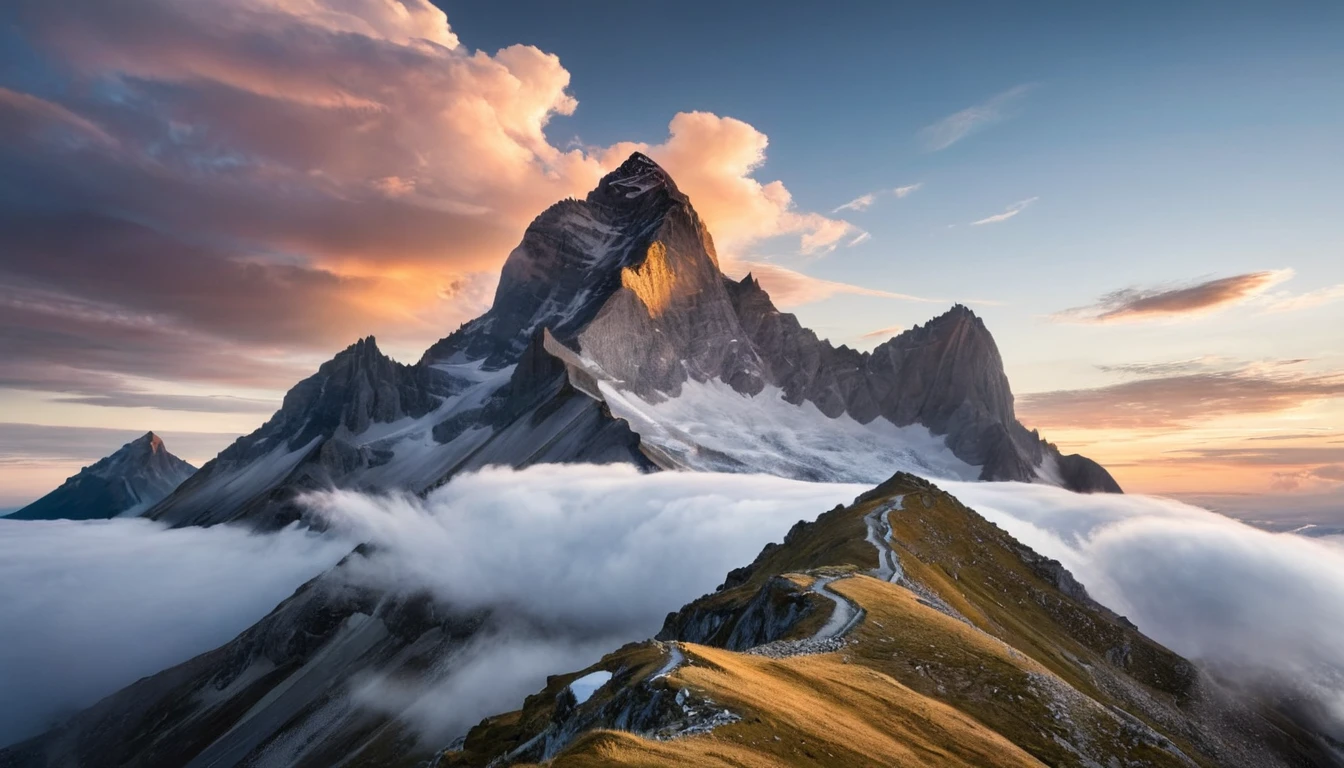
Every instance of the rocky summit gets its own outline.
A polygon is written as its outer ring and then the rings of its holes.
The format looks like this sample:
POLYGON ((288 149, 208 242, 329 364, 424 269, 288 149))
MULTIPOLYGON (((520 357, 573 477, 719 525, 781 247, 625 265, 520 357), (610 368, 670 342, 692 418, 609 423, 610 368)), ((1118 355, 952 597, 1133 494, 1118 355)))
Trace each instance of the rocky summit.
POLYGON ((636 153, 604 178, 586 198, 560 201, 535 218, 504 264, 492 308, 430 347, 415 365, 402 365, 381 354, 373 338, 360 340, 292 389, 273 418, 210 461, 198 475, 148 513, 174 525, 208 524, 241 519, 270 528, 303 516, 292 500, 303 490, 325 487, 426 491, 464 470, 496 463, 518 467, 545 461, 624 461, 643 467, 763 472, 806 479, 877 482, 897 469, 960 479, 1043 481, 1085 492, 1121 490, 1104 468, 1081 456, 1065 455, 1017 421, 1001 357, 984 321, 961 305, 866 352, 834 346, 777 309, 752 275, 736 281, 723 275, 709 230, 669 174, 644 154, 636 153), (791 446, 763 453, 760 444, 791 446))
POLYGON ((161 438, 152 432, 148 432, 68 479, 58 488, 9 516, 10 520, 100 519, 141 513, 168 495, 196 471, 195 467, 170 453, 161 438))

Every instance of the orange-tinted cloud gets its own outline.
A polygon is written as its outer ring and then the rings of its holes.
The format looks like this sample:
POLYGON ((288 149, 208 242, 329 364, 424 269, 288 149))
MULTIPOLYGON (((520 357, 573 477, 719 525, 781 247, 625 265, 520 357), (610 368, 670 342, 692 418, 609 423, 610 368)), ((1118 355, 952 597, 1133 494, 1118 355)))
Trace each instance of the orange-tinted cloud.
POLYGON ((849 294, 927 303, 943 303, 944 299, 934 299, 875 289, 813 277, 767 262, 746 262, 726 261, 722 267, 730 276, 739 277, 749 272, 759 281, 777 307, 787 308, 823 300, 836 295, 849 294))
POLYGON ((72 73, 70 83, 43 96, 0 87, 0 279, 9 288, 8 329, 0 344, 13 387, 26 386, 83 398, 108 390, 122 405, 136 402, 138 391, 108 376, 207 381, 234 386, 285 386, 295 379, 272 363, 274 349, 327 355, 369 332, 409 356, 485 308, 501 264, 532 218, 557 199, 584 194, 634 148, 644 149, 665 164, 705 219, 725 256, 745 255, 762 240, 789 236, 801 252, 824 253, 858 232, 843 220, 797 209, 783 181, 756 179, 769 139, 746 122, 699 111, 672 115, 666 141, 594 147, 552 145, 544 132, 552 119, 575 112, 569 73, 554 54, 518 44, 489 54, 463 46, 442 12, 426 0, 244 0, 234 3, 75 0, 58 4, 20 0, 15 18, 26 40, 72 73), (56 318, 47 307, 80 307, 69 317, 56 318), (100 312, 118 319, 108 324, 80 319, 100 312), (126 364, 95 350, 124 349, 126 364), (122 370, 144 355, 139 374, 122 370))
POLYGON ((1034 427, 1080 429, 1157 429, 1183 426, 1231 415, 1281 412, 1314 402, 1344 397, 1344 372, 1310 373, 1292 370, 1291 366, 1246 365, 1232 370, 1209 370, 1146 378, 1090 389, 1068 390, 1025 394, 1017 398, 1017 412, 1023 422, 1034 427))
POLYGON ((861 339, 886 339, 896 335, 905 329, 901 326, 890 326, 873 330, 860 335, 861 339))
POLYGON ((1294 276, 1291 269, 1247 273, 1211 280, 1180 287, 1148 288, 1125 288, 1105 295, 1092 305, 1069 309, 1055 314, 1053 318, 1059 321, 1105 323, 1148 320, 1206 314, 1250 299, 1263 293, 1271 287, 1294 276))

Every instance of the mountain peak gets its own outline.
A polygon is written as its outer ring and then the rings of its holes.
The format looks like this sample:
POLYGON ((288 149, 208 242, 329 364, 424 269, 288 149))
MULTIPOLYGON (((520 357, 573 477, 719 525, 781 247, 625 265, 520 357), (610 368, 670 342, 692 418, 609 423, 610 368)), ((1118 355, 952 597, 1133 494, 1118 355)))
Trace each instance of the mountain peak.
POLYGON ((159 436, 150 430, 67 479, 60 487, 12 515, 10 519, 102 519, 142 511, 166 496, 195 472, 194 467, 170 453, 159 436))
POLYGON ((643 153, 635 151, 622 164, 602 178, 598 186, 590 196, 590 202, 597 198, 634 200, 664 189, 671 194, 679 194, 679 190, 669 174, 659 164, 643 153))
POLYGON ((163 440, 153 431, 149 431, 125 447, 144 447, 151 453, 156 453, 166 450, 163 440))

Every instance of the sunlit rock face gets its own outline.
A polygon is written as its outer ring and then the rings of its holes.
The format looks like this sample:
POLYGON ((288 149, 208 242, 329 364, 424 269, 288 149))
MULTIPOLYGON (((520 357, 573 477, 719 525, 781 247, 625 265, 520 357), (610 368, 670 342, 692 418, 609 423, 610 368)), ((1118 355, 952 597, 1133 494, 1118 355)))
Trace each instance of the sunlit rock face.
POLYGON ((492 309, 428 350, 424 362, 485 358, 487 368, 513 364, 533 331, 545 326, 559 341, 577 349, 622 386, 643 396, 676 395, 683 381, 722 378, 739 391, 754 394, 762 389, 761 362, 745 336, 724 285, 710 234, 686 197, 662 168, 641 153, 635 153, 582 201, 566 200, 553 206, 534 221, 506 262, 492 309))

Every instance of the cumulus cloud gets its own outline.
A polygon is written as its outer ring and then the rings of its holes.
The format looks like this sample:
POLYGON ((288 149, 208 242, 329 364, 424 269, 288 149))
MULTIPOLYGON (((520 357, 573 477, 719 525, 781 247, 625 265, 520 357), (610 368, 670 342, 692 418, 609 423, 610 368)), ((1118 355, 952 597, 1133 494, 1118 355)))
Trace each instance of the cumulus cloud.
POLYGON ((1244 363, 1218 369, 1198 369, 1203 364, 1184 361, 1170 364, 1142 364, 1139 371, 1168 373, 1095 388, 1029 393, 1017 397, 1017 412, 1026 422, 1040 427, 1153 429, 1187 425, 1237 414, 1283 412, 1309 403, 1344 397, 1344 372, 1311 372, 1295 369, 1296 361, 1275 361, 1271 363, 1244 363))
MULTIPOLYGON (((798 209, 781 180, 757 180, 768 142, 764 133, 741 121, 699 111, 675 114, 662 144, 623 142, 606 147, 551 144, 546 127, 577 109, 568 72, 555 55, 522 44, 487 53, 464 46, 442 12, 426 0, 248 0, 227 5, 138 0, 114 8, 92 0, 58 4, 21 0, 12 10, 16 28, 53 67, 46 75, 0 85, 0 274, 19 301, 17 331, 0 339, 6 361, 25 366, 26 386, 66 391, 83 374, 123 373, 109 355, 82 357, 79 348, 121 351, 128 335, 155 349, 141 375, 172 382, 189 375, 232 386, 240 375, 285 387, 298 377, 276 374, 273 351, 328 353, 361 336, 376 332, 385 346, 412 355, 486 306, 500 265, 532 217, 559 198, 583 194, 634 148, 643 148, 669 168, 711 227, 722 251, 744 253, 762 240, 793 236, 801 252, 824 253, 858 234, 844 221, 798 209), (72 317, 54 318, 57 305, 81 307, 72 317), (104 325, 89 318, 97 311, 114 319, 104 325)), ((26 58, 6 72, 36 66, 26 58)))
POLYGON ((1009 205, 1003 212, 996 214, 971 222, 971 226, 977 226, 1005 221, 1014 217, 1040 198, 1032 197, 1009 205))
POLYGON ((1068 309, 1052 315, 1053 320, 1069 322, 1109 323, 1204 315, 1257 297, 1273 286, 1292 277, 1294 273, 1291 269, 1247 273, 1180 286, 1167 286, 1152 288, 1125 288, 1104 295, 1094 304, 1068 309))
POLYGON ((922 129, 917 137, 927 152, 934 152, 942 150, 980 130, 1010 117, 1022 99, 1034 88, 1035 84, 1024 84, 1016 86, 998 94, 986 101, 952 114, 922 129))
POLYGON ((1344 733, 1344 648, 1337 639, 1344 636, 1344 547, 1337 543, 1259 530, 1200 508, 1165 499, 1138 496, 1080 495, 1049 487, 1002 483, 943 483, 947 490, 1027 545, 1063 563, 1100 602, 1133 620, 1145 633, 1184 656, 1203 663, 1244 684, 1270 686, 1274 691, 1308 697, 1318 707, 1315 713, 1336 736, 1344 733))
POLYGON ((335 538, 289 530, 263 536, 224 526, 169 530, 145 520, 22 522, 0 520, 0 624, 5 630, 0 648, 0 746, 31 735, 131 682, 223 644, 266 614, 305 581, 335 564, 351 547, 335 538))

